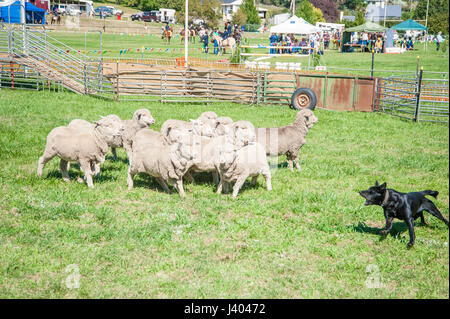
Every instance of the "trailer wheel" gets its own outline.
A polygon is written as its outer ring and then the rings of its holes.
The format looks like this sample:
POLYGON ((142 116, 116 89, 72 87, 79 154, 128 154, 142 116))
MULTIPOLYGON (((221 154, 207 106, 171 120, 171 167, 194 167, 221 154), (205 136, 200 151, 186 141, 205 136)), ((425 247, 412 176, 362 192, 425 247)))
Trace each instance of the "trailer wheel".
POLYGON ((317 98, 315 92, 308 88, 298 88, 293 94, 291 98, 291 106, 295 109, 297 110, 308 109, 314 110, 317 102, 317 98))

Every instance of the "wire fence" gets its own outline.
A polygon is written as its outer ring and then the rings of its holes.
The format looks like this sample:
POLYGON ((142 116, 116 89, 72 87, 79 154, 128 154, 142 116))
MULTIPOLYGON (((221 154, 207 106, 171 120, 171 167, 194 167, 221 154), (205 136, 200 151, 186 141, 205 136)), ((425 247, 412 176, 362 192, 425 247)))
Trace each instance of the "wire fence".
POLYGON ((430 122, 449 123, 449 79, 424 79, 422 69, 417 75, 412 76, 380 78, 377 83, 376 88, 374 105, 376 111, 384 112, 389 114, 418 122, 430 122))

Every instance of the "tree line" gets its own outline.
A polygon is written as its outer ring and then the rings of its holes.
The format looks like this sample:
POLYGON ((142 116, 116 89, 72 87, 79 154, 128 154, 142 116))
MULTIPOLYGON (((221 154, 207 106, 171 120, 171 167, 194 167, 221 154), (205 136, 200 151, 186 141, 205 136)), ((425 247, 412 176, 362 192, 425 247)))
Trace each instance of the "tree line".
MULTIPOLYGON (((339 22, 343 23, 348 27, 364 23, 364 17, 367 4, 366 0, 297 0, 295 14, 300 17, 313 24, 324 21, 329 22, 339 22), (355 21, 339 21, 339 11, 344 11, 344 15, 355 15, 355 21)), ((281 8, 278 12, 288 12, 291 5, 291 0, 243 0, 243 3, 237 13, 233 17, 233 23, 240 25, 248 24, 260 26, 261 22, 255 5, 261 4, 272 5, 281 8)), ((220 1, 218 0, 189 0, 189 19, 199 18, 204 20, 209 26, 217 26, 222 15, 220 1)), ((430 33, 436 33, 440 31, 447 35, 449 31, 449 0, 429 0, 428 27, 430 33)), ((160 8, 170 8, 176 10, 178 21, 184 21, 184 14, 185 0, 116 0, 116 4, 137 8, 143 11, 157 10, 160 8)), ((407 0, 403 10, 402 19, 406 19, 425 20, 426 12, 427 0, 407 0)), ((387 4, 395 3, 393 1, 387 4)))

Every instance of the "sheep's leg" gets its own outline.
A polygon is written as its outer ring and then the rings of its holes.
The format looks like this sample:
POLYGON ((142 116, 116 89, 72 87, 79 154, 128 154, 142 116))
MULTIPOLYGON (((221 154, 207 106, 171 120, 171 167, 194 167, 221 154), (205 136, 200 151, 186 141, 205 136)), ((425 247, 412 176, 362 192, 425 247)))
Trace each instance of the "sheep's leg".
POLYGON ((250 184, 251 186, 255 186, 257 181, 258 175, 254 176, 253 176, 250 184))
POLYGON ((99 176, 100 174, 100 164, 101 163, 92 161, 90 162, 91 170, 92 171, 94 176, 99 176))
POLYGON ((181 197, 186 197, 186 195, 184 191, 183 185, 183 181, 182 178, 176 181, 175 186, 181 197))
POLYGON ((299 164, 299 157, 298 155, 294 158, 294 162, 297 170, 300 171, 301 171, 301 168, 299 164))
POLYGON ((42 176, 42 172, 44 167, 47 162, 51 160, 55 155, 56 157, 56 153, 50 153, 44 152, 43 156, 40 157, 38 161, 37 175, 40 177, 42 176))
POLYGON ((87 185, 89 188, 93 188, 92 172, 91 167, 91 163, 87 161, 80 161, 80 166, 85 175, 87 185))
POLYGON ((219 176, 218 172, 214 171, 216 172, 212 172, 213 182, 216 185, 220 184, 219 183, 219 176))
POLYGON ((169 189, 167 184, 165 180, 159 177, 160 178, 156 178, 156 179, 159 184, 163 189, 165 192, 170 193, 170 189, 169 189))
POLYGON ((117 160, 117 156, 116 149, 117 148, 111 147, 111 151, 113 155, 113 160, 116 161, 117 160))
POLYGON ((186 181, 186 182, 190 183, 194 183, 195 181, 191 173, 189 171, 185 173, 184 177, 186 181))
POLYGON ((123 146, 129 160, 129 163, 133 162, 132 161, 132 148, 130 144, 126 143, 125 142, 123 146))
POLYGON ((265 180, 267 189, 269 191, 273 190, 272 189, 271 180, 271 176, 270 169, 269 169, 261 174, 263 175, 263 176, 265 180))
POLYGON ((225 182, 223 185, 223 189, 224 193, 229 193, 230 191, 231 183, 229 182, 225 182))
POLYGON ((291 159, 287 159, 288 167, 291 172, 293 172, 293 161, 291 159))
POLYGON ((232 197, 235 198, 236 198, 240 189, 244 183, 248 176, 248 174, 246 174, 238 177, 233 188, 233 192, 232 197))
POLYGON ((70 178, 68 174, 68 161, 64 160, 65 159, 60 159, 60 168, 62 175, 63 180, 65 181, 69 181, 70 179, 70 178))
POLYGON ((127 182, 128 190, 131 190, 133 188, 134 184, 133 177, 134 179, 135 174, 136 173, 131 171, 131 167, 129 167, 128 171, 127 182))
POLYGON ((222 176, 220 176, 219 182, 217 190, 217 194, 221 194, 222 193, 222 189, 224 184, 224 181, 222 176))

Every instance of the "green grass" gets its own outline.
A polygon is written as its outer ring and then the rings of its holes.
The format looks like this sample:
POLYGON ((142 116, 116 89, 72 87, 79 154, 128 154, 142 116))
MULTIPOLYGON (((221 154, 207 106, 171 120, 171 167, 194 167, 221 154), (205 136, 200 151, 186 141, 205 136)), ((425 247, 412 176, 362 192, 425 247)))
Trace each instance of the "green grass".
POLYGON ((261 176, 255 188, 245 184, 238 198, 233 200, 230 195, 216 195, 214 185, 206 178, 195 184, 185 184, 187 198, 183 199, 176 193, 164 194, 154 180, 146 175, 137 176, 134 190, 128 191, 126 185, 127 160, 123 150, 119 151, 120 161, 112 162, 110 154, 102 167, 102 175, 94 180, 94 190, 74 181, 79 171, 74 163, 71 169, 72 182, 63 183, 56 158, 47 164, 42 179, 36 176, 37 161, 43 151, 47 134, 54 126, 65 125, 74 118, 96 120, 102 115, 114 113, 127 120, 137 108, 148 107, 156 120, 155 130, 168 118, 190 119, 209 109, 237 119, 248 119, 258 126, 277 126, 291 123, 296 113, 286 107, 264 106, 252 107, 235 104, 217 104, 209 105, 111 102, 75 94, 0 90, 0 188, 0 298, 120 298, 225 298, 449 298, 449 232, 447 226, 427 213, 425 217, 430 226, 416 225, 417 242, 414 248, 407 251, 408 233, 403 222, 396 221, 392 232, 383 241, 377 231, 384 226, 382 208, 373 206, 365 207, 357 191, 369 187, 377 179, 400 191, 437 190, 441 193, 434 201, 447 219, 449 214, 449 126, 415 123, 381 114, 316 110, 319 121, 309 134, 300 156, 301 172, 290 173, 284 165, 273 173, 273 191, 267 192, 261 176), (65 267, 76 264, 81 275, 79 289, 68 289, 65 282, 69 274, 65 267), (382 287, 370 290, 366 285, 371 267, 378 267, 382 287))

